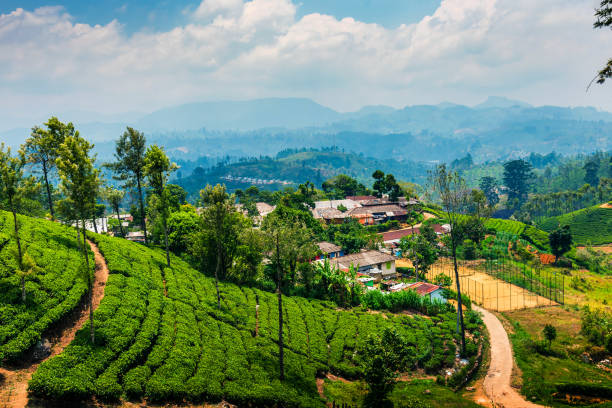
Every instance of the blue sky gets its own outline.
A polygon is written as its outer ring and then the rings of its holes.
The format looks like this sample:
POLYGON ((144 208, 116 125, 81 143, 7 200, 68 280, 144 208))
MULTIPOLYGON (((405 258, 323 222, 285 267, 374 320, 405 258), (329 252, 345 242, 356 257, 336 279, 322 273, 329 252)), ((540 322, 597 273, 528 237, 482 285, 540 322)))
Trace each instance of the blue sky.
POLYGON ((0 7, 0 130, 31 125, 56 112, 87 111, 112 115, 128 112, 146 112, 192 101, 239 100, 269 97, 305 97, 340 111, 356 110, 365 105, 388 105, 396 107, 418 104, 435 104, 445 101, 474 105, 493 95, 522 100, 535 105, 590 106, 612 111, 611 85, 593 86, 587 93, 584 88, 612 54, 612 35, 609 30, 593 30, 593 11, 599 0, 202 0, 134 0, 86 1, 2 0, 0 7))
MULTIPOLYGON (((187 13, 197 8, 200 2, 191 0, 112 0, 98 1, 76 0, 55 3, 42 0, 3 0, 0 6, 0 13, 7 13, 19 7, 32 10, 42 6, 59 5, 63 7, 78 21, 90 24, 106 24, 115 18, 125 26, 126 32, 132 33, 143 30, 168 30, 178 25, 185 24, 188 20, 187 13)), ((360 21, 376 23, 391 28, 404 24, 414 23, 426 15, 433 13, 440 4, 440 0, 302 0, 298 5, 297 14, 298 18, 311 13, 331 14, 337 18, 352 17, 360 21)))

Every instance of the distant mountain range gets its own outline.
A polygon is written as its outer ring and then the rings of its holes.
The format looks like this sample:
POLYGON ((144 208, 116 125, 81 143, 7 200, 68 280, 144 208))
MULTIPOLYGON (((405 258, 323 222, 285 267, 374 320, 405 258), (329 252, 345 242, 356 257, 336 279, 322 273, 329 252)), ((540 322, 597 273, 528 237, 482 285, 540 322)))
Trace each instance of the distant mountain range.
MULTIPOLYGON (((166 108, 147 114, 132 112, 119 115, 97 115, 91 112, 74 112, 59 117, 64 121, 73 121, 83 135, 97 143, 103 156, 110 149, 110 141, 115 140, 128 125, 143 131, 153 140, 159 141, 182 158, 193 159, 199 155, 234 156, 273 155, 284 148, 317 147, 336 145, 349 151, 363 152, 374 157, 385 158, 437 161, 457 158, 470 151, 478 161, 533 152, 585 153, 597 150, 610 150, 612 137, 612 113, 600 111, 591 107, 572 108, 549 106, 535 107, 523 102, 500 97, 489 97, 485 102, 472 107, 445 102, 438 105, 415 105, 399 109, 382 105, 364 107, 355 112, 341 113, 305 98, 273 98, 244 101, 227 101, 192 103, 166 108)), ((0 138, 12 144, 20 144, 30 132, 28 128, 0 132, 0 138)))

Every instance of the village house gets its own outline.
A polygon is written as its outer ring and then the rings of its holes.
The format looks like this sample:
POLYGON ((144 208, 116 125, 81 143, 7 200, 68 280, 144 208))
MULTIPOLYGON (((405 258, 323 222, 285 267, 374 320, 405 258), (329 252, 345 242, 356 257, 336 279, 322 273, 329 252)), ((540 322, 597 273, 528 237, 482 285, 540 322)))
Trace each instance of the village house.
POLYGON ((133 232, 128 232, 125 237, 127 240, 135 242, 144 243, 145 241, 145 236, 143 231, 131 231, 133 232))
POLYGON ((365 205, 348 211, 348 216, 358 219, 361 224, 368 225, 382 223, 391 220, 396 220, 402 222, 407 220, 407 211, 403 209, 397 204, 386 204, 384 205, 365 205))
POLYGON ((363 250, 360 252, 346 255, 330 259, 330 263, 342 270, 347 270, 352 266, 357 269, 357 272, 373 277, 377 281, 385 280, 397 277, 396 266, 395 264, 396 258, 395 256, 374 250, 363 250))
POLYGON ((415 291, 419 296, 424 297, 428 297, 430 301, 438 300, 443 303, 447 303, 447 299, 444 295, 444 289, 437 285, 426 282, 415 282, 407 285, 407 289, 415 291))
POLYGON ((344 250, 339 246, 329 242, 318 242, 317 245, 321 254, 316 257, 316 259, 327 259, 336 258, 344 256, 344 250))

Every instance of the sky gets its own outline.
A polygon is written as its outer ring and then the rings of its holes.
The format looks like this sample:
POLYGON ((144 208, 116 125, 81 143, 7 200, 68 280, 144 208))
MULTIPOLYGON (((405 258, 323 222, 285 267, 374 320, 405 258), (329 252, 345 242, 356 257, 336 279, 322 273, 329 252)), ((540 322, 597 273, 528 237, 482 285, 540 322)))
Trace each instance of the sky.
POLYGON ((612 112, 612 84, 585 89, 597 71, 612 55, 612 31, 592 29, 595 0, 202 0, 115 0, 94 2, 75 0, 57 3, 35 0, 2 0, 0 10, 0 129, 15 128, 57 112, 89 111, 107 114, 150 111, 169 106, 196 101, 239 100, 267 97, 306 97, 340 111, 352 111, 366 105, 402 106, 451 102, 474 105, 493 95, 522 100, 535 105, 592 106, 612 112))

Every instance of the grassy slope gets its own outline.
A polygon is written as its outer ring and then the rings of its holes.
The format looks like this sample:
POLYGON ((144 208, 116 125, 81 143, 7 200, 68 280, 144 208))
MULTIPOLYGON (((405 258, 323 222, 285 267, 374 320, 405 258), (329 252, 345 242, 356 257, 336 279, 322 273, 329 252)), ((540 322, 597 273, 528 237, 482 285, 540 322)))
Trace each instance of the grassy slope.
POLYGON ((287 379, 282 385, 278 380, 277 331, 277 302, 274 294, 224 283, 220 285, 223 298, 221 311, 216 308, 214 281, 192 269, 175 257, 172 268, 164 268, 164 254, 124 240, 98 236, 99 246, 106 258, 111 272, 100 308, 96 311, 98 346, 92 348, 87 339, 87 326, 78 333, 74 342, 60 355, 41 365, 30 383, 30 390, 42 397, 83 398, 93 395, 107 399, 147 397, 151 400, 171 400, 216 401, 222 398, 239 404, 247 402, 269 405, 279 402, 287 405, 322 406, 315 383, 316 372, 329 371, 346 376, 359 376, 355 361, 355 351, 371 334, 391 325, 407 337, 413 346, 414 360, 419 367, 440 367, 454 360, 455 317, 452 313, 431 318, 394 316, 337 310, 333 304, 296 297, 284 298, 286 327, 284 335, 287 379), (255 337, 255 301, 259 298, 258 336, 255 337))
POLYGON ((587 364, 581 361, 581 354, 588 349, 588 342, 580 333, 580 313, 570 308, 550 307, 549 308, 529 309, 520 311, 504 312, 503 316, 512 324, 510 335, 517 364, 522 372, 522 392, 529 398, 558 407, 572 406, 559 399, 552 400, 551 395, 555 392, 554 384, 565 382, 587 382, 612 387, 612 375, 592 364, 587 364), (537 351, 533 343, 542 341, 543 337, 542 332, 543 328, 546 323, 551 323, 557 328, 557 338, 552 345, 553 355, 546 355, 537 351))
POLYGON ((15 259, 17 246, 13 234, 13 219, 10 213, 0 211, 0 363, 4 359, 13 360, 18 358, 41 338, 43 332, 70 312, 79 302, 86 291, 85 279, 78 274, 83 255, 77 246, 75 230, 49 221, 19 216, 20 234, 23 250, 29 254, 40 268, 37 272, 26 277, 26 304, 22 303, 20 279, 15 272, 17 264, 15 259))
POLYGON ((598 206, 594 206, 566 214, 545 219, 538 225, 544 230, 550 232, 557 228, 560 225, 570 225, 574 241, 574 243, 584 245, 589 244, 596 245, 612 243, 612 208, 602 208, 598 206))

